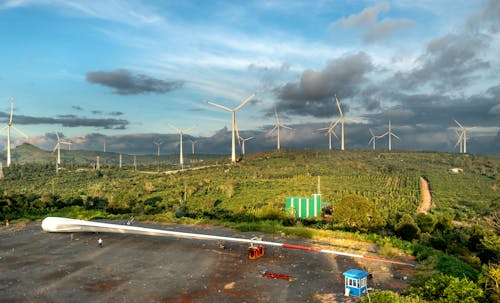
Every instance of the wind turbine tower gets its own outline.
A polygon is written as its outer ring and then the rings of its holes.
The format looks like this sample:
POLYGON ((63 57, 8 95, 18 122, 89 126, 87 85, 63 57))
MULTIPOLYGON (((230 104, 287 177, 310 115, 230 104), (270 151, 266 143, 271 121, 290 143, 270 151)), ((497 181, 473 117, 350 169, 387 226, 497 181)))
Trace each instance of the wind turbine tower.
POLYGON ((232 163, 236 163, 236 159, 235 142, 237 136, 234 134, 237 132, 236 125, 236 112, 240 109, 246 104, 253 98, 254 98, 256 94, 254 93, 248 97, 236 107, 232 109, 222 105, 208 101, 206 102, 211 105, 227 111, 231 112, 232 118, 232 144, 231 159, 232 163))
POLYGON ((7 167, 10 167, 11 161, 11 129, 12 127, 15 131, 26 139, 29 138, 25 134, 12 124, 13 118, 13 99, 11 99, 11 105, 9 121, 8 122, 0 131, 7 129, 7 167))
POLYGON ((160 154, 161 144, 163 144, 163 142, 159 141, 155 141, 153 142, 157 147, 157 155, 159 158, 160 154))
POLYGON ((194 156, 195 152, 195 144, 199 141, 196 141, 190 140, 192 147, 192 153, 194 156))
POLYGON ((339 112, 339 118, 332 126, 333 129, 340 121, 341 127, 341 149, 342 151, 345 150, 345 146, 344 141, 345 143, 344 126, 344 122, 347 121, 356 122, 360 122, 360 121, 356 119, 348 118, 344 117, 340 104, 340 103, 336 95, 335 96, 336 104, 338 108, 339 112))
POLYGON ((251 137, 246 138, 240 137, 238 138, 241 140, 242 144, 241 149, 242 147, 242 154, 244 157, 245 153, 245 142, 254 138, 253 136, 251 137))
POLYGON ((338 139, 338 138, 334 130, 334 129, 337 124, 338 123, 333 123, 333 120, 328 127, 318 129, 319 131, 323 130, 327 130, 326 131, 325 137, 327 134, 329 137, 329 150, 333 149, 332 148, 332 133, 334 137, 338 139))
MULTIPOLYGON (((463 153, 467 153, 467 129, 461 124, 456 120, 453 121, 460 127, 461 131, 461 140, 463 143, 463 153)), ((460 142, 460 137, 459 140, 460 142)))
POLYGON ((183 134, 187 132, 196 126, 193 126, 183 131, 175 127, 174 125, 170 124, 169 125, 170 127, 178 132, 180 137, 180 159, 179 164, 180 162, 181 169, 183 169, 183 134))
POLYGON ((280 148, 280 128, 284 128, 286 129, 293 130, 293 128, 287 126, 282 124, 280 124, 279 117, 277 112, 275 108, 275 122, 276 122, 275 126, 271 131, 270 129, 269 134, 272 134, 276 129, 277 133, 277 149, 279 152, 280 148))
POLYGON ((369 129, 371 136, 371 138, 369 142, 368 143, 368 144, 372 143, 372 146, 373 150, 376 150, 376 140, 382 137, 383 136, 379 136, 375 135, 371 129, 369 129))
POLYGON ((397 135, 392 132, 391 126, 391 122, 389 119, 389 127, 387 132, 380 136, 379 137, 381 138, 387 135, 388 135, 388 144, 389 150, 390 152, 392 148, 391 143, 391 138, 393 135, 396 139, 400 140, 400 139, 397 135))
POLYGON ((54 153, 57 149, 57 165, 60 165, 61 163, 61 159, 60 150, 61 144, 63 144, 70 145, 71 143, 67 141, 62 140, 59 135, 57 131, 55 131, 56 136, 57 138, 57 142, 53 150, 54 153))

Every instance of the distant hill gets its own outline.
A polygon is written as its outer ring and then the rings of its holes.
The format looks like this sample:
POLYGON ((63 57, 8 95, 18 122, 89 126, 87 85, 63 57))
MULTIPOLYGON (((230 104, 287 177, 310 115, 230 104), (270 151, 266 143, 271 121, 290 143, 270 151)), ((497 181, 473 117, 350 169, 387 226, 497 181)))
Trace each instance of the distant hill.
MULTIPOLYGON (((100 165, 119 165, 119 153, 111 152, 94 151, 84 150, 73 150, 61 149, 61 161, 64 166, 69 164, 81 166, 92 165, 96 162, 96 157, 99 156, 100 165)), ((57 155, 57 152, 46 151, 28 143, 24 143, 11 150, 11 157, 12 163, 19 164, 38 163, 42 163, 46 164, 55 163, 57 155)), ((160 155, 159 160, 157 155, 150 154, 148 155, 135 155, 137 165, 156 165, 158 160, 163 164, 176 165, 179 161, 179 154, 174 154, 160 155)), ((213 159, 221 157, 221 155, 200 154, 198 155, 184 154, 184 161, 186 162, 213 159)), ((134 162, 134 155, 128 154, 122 154, 122 165, 132 165, 134 162)), ((1 155, 3 163, 6 163, 6 151, 1 155)))

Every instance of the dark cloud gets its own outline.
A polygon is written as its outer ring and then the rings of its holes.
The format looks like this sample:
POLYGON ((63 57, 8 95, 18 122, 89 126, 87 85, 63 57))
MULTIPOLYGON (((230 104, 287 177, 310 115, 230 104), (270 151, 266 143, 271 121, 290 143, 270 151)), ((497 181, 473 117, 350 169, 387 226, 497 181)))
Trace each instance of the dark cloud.
POLYGON ((141 74, 134 75, 130 71, 123 69, 112 71, 100 71, 88 72, 86 75, 86 80, 91 83, 103 85, 115 89, 114 93, 121 95, 130 95, 146 93, 151 93, 164 94, 176 89, 180 88, 184 85, 184 81, 167 81, 154 78, 141 74))
MULTIPOLYGON (((106 129, 125 129, 129 123, 127 120, 121 119, 112 119, 114 118, 101 119, 87 118, 69 114, 70 115, 60 115, 56 117, 37 117, 20 115, 16 115, 14 120, 15 124, 33 125, 42 124, 56 124, 61 125, 65 127, 96 127, 106 129)), ((8 117, 8 114, 4 112, 0 112, 0 117, 8 117)))
POLYGON ((353 54, 347 54, 337 59, 329 61, 324 69, 320 72, 316 72, 310 69, 304 71, 299 82, 289 82, 282 86, 275 89, 274 92, 279 99, 277 107, 280 112, 297 115, 310 115, 318 117, 325 117, 330 116, 338 109, 332 99, 336 93, 340 99, 349 98, 356 94, 363 86, 367 84, 367 74, 372 71, 374 67, 369 56, 363 52, 353 54))
POLYGON ((463 33, 459 34, 449 34, 443 37, 431 40, 427 46, 426 53, 421 56, 417 61, 418 67, 408 72, 397 72, 389 83, 395 83, 401 88, 411 90, 429 85, 439 91, 443 91, 453 89, 459 89, 467 85, 475 76, 476 72, 490 68, 490 63, 481 57, 482 53, 489 45, 487 36, 476 34, 463 33))
POLYGON ((483 8, 483 9, 469 17, 467 24, 468 28, 474 31, 477 31, 481 28, 485 28, 489 31, 493 33, 498 33, 500 30, 500 1, 496 0, 487 0, 483 8))
POLYGON ((124 115, 124 113, 119 111, 112 111, 114 112, 110 112, 109 115, 114 116, 119 116, 124 115))
POLYGON ((73 105, 72 107, 74 110, 83 111, 83 108, 82 107, 77 105, 73 105))
POLYGON ((91 113, 95 115, 101 115, 102 113, 102 111, 98 110, 92 110, 91 113))
POLYGON ((385 40, 391 37, 396 31, 414 26, 416 24, 414 21, 407 19, 398 19, 386 18, 379 20, 378 19, 379 14, 386 12, 390 9, 390 5, 385 2, 378 3, 371 7, 366 8, 360 13, 351 15, 346 18, 342 18, 333 24, 333 26, 338 25, 345 28, 360 28, 364 31, 363 42, 368 43, 372 43, 385 40))

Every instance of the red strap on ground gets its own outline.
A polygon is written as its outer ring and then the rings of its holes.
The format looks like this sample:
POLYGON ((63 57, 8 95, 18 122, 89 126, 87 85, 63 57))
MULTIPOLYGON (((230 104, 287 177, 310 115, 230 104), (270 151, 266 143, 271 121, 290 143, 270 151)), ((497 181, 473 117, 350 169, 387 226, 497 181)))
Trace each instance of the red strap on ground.
POLYGON ((262 273, 262 276, 267 278, 274 279, 280 279, 284 280, 289 281, 293 280, 293 277, 289 276, 290 275, 276 273, 265 271, 267 272, 262 273))
POLYGON ((321 249, 319 248, 303 246, 299 245, 289 244, 284 243, 282 246, 283 248, 287 248, 303 250, 314 251, 320 251, 321 249))

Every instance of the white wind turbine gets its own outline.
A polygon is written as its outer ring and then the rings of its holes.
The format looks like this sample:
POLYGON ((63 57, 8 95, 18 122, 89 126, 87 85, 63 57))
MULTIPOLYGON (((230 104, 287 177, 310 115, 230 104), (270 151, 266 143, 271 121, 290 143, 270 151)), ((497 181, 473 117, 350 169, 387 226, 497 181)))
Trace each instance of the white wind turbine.
MULTIPOLYGON (((460 134, 463 148, 462 153, 467 153, 467 129, 463 126, 456 120, 453 121, 459 126, 461 130, 461 134, 460 134)), ((460 137, 459 140, 460 142, 460 137)))
POLYGON ((371 135, 371 139, 369 140, 368 145, 371 143, 372 143, 372 146, 373 150, 376 150, 376 140, 382 137, 383 136, 379 136, 375 135, 371 129, 369 129, 369 131, 371 135))
POLYGON ((13 118, 13 99, 11 99, 11 105, 9 121, 8 122, 0 131, 7 129, 7 167, 10 167, 11 161, 11 129, 12 127, 15 131, 26 139, 29 138, 25 134, 16 127, 14 126, 12 122, 13 118))
POLYGON ((153 142, 157 147, 157 155, 159 158, 160 154, 161 144, 163 144, 163 142, 159 141, 155 141, 153 142))
POLYGON ((276 129, 277 133, 277 149, 279 152, 280 148, 280 128, 284 128, 286 129, 293 130, 293 128, 287 126, 282 124, 280 124, 279 119, 278 112, 277 114, 276 108, 274 112, 275 114, 275 121, 276 123, 274 128, 269 131, 269 134, 272 134, 276 129))
POLYGON ((329 137, 329 150, 333 149, 332 148, 332 135, 336 137, 338 140, 338 137, 335 132, 334 129, 337 124, 338 123, 333 123, 333 120, 328 127, 318 129, 319 131, 323 130, 327 130, 326 131, 325 137, 327 134, 329 137))
POLYGON ((390 152, 392 148, 391 142, 391 138, 393 135, 396 139, 400 140, 400 139, 397 135, 392 132, 391 126, 391 122, 389 119, 389 127, 387 132, 382 135, 379 136, 379 138, 386 137, 384 136, 388 135, 388 146, 390 152))
POLYGON ((194 128, 196 126, 193 126, 189 128, 184 130, 184 131, 177 128, 174 125, 170 124, 169 125, 170 127, 178 132, 180 137, 180 159, 179 164, 180 162, 181 169, 183 169, 183 134, 194 128))
POLYGON ((252 137, 245 138, 241 137, 238 138, 240 139, 242 143, 241 146, 242 154, 244 157, 245 153, 245 142, 249 140, 254 139, 253 135, 252 137))
POLYGON ((206 101, 207 103, 211 105, 227 111, 231 112, 232 116, 232 152, 231 156, 232 164, 236 162, 235 140, 238 136, 235 135, 235 132, 237 132, 236 123, 236 112, 240 109, 252 99, 257 94, 253 93, 236 107, 232 109, 222 105, 208 101, 206 101))
POLYGON ((192 147, 192 153, 194 156, 195 152, 195 144, 199 142, 197 141, 190 140, 192 147))
POLYGON ((455 132, 457 136, 457 141, 454 147, 455 149, 458 145, 459 147, 459 153, 463 153, 463 134, 465 133, 456 131, 455 132))
POLYGON ((344 122, 347 121, 356 122, 360 122, 360 121, 356 119, 348 118, 344 117, 340 104, 340 103, 336 95, 335 96, 336 103, 339 111, 340 118, 332 125, 332 130, 340 121, 341 125, 341 150, 343 151, 345 148, 344 141, 345 136, 344 135, 344 122))
POLYGON ((54 153, 57 149, 57 164, 60 165, 61 163, 61 159, 60 150, 61 144, 71 145, 71 142, 62 140, 59 135, 57 131, 55 131, 56 136, 57 138, 57 142, 53 150, 54 153))

